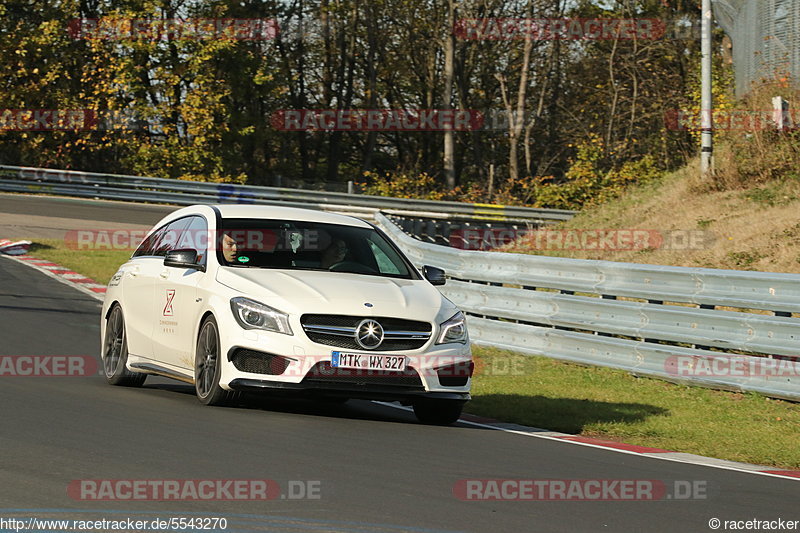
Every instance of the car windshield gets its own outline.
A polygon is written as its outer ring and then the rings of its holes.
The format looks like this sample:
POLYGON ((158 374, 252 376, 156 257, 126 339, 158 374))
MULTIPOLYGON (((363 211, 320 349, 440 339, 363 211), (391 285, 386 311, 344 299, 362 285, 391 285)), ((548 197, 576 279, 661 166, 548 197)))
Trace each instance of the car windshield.
POLYGON ((221 265, 255 268, 295 269, 353 273, 411 279, 417 279, 406 261, 389 241, 376 229, 304 221, 252 219, 222 219, 218 242, 218 257, 221 265))

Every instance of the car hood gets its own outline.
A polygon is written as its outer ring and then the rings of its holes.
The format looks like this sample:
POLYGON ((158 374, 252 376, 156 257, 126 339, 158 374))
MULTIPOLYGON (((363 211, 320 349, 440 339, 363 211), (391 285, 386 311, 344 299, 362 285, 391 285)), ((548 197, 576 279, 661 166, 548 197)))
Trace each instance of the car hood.
POLYGON ((456 307, 425 280, 409 280, 338 272, 308 271, 221 267, 217 271, 216 281, 253 299, 292 314, 315 313, 346 314, 370 316, 389 316, 420 320, 446 320, 456 312, 456 307))

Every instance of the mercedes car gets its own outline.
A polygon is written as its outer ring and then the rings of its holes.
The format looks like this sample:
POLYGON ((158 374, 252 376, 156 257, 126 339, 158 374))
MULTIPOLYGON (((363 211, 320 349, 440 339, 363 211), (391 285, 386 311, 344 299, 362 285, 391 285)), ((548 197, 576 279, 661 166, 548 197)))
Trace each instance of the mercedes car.
POLYGON ((101 317, 102 362, 106 378, 112 385, 141 386, 148 375, 164 376, 192 384, 201 403, 219 405, 243 400, 254 394, 296 394, 331 403, 355 399, 380 400, 411 406, 422 423, 449 424, 459 419, 464 403, 469 400, 473 364, 464 314, 435 288, 446 281, 444 270, 428 265, 418 270, 380 228, 355 217, 305 209, 248 205, 199 205, 180 209, 161 219, 109 281, 101 317))

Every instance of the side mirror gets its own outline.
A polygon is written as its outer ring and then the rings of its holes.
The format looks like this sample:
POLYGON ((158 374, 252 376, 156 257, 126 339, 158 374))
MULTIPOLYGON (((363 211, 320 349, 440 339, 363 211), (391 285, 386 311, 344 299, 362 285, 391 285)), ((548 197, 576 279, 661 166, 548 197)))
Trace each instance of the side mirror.
POLYGON ((446 283, 445 271, 442 269, 436 267, 425 265, 422 270, 423 275, 432 285, 436 286, 440 286, 446 283))
POLYGON ((192 249, 180 249, 167 252, 164 258, 164 265, 170 267, 199 270, 204 272, 206 270, 205 266, 197 263, 197 251, 192 249))

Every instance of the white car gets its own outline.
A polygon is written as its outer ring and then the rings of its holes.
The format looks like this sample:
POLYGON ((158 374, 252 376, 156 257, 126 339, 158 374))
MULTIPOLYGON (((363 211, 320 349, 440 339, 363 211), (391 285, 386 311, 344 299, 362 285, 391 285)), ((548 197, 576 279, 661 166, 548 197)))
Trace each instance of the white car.
POLYGON ((113 385, 141 386, 149 373, 192 383, 201 402, 212 406, 229 402, 244 392, 297 392, 334 402, 353 398, 392 401, 412 405, 419 421, 446 425, 457 420, 469 395, 473 365, 464 315, 433 286, 445 283, 444 271, 426 265, 421 274, 386 235, 371 224, 357 218, 304 209, 245 205, 200 205, 180 209, 161 220, 109 282, 101 318, 102 359, 106 378, 113 385))

